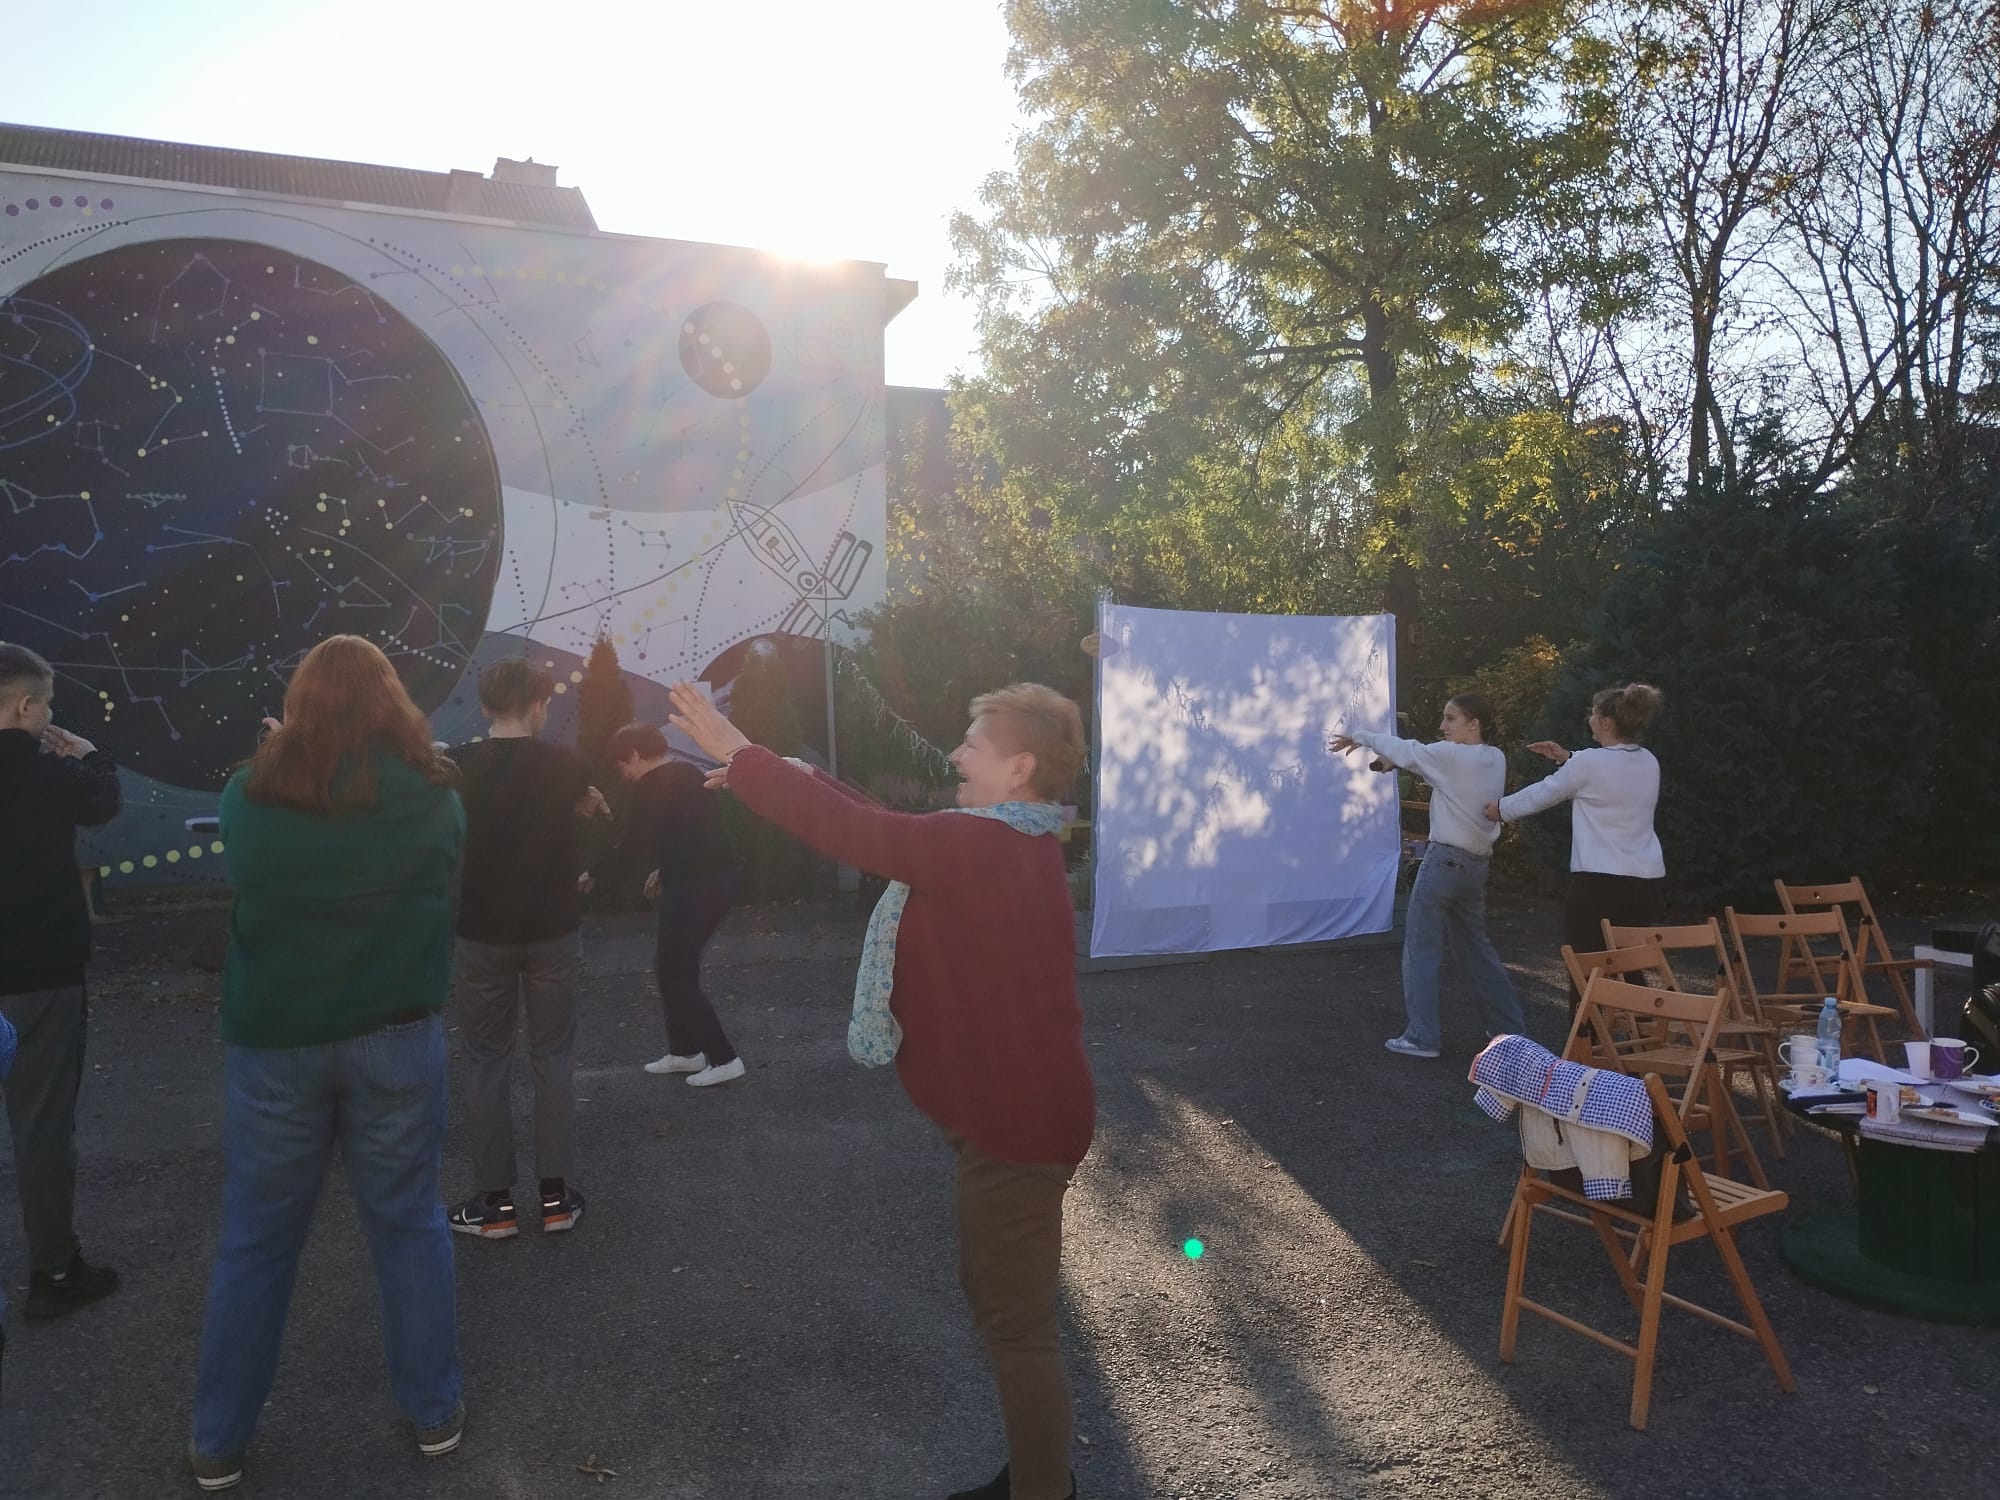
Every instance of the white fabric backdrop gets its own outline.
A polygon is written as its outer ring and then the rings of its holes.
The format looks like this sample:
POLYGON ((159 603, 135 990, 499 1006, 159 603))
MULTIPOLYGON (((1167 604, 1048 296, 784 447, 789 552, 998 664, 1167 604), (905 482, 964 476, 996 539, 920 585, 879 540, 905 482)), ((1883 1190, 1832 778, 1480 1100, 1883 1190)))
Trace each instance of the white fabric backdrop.
POLYGON ((1336 758, 1324 748, 1329 735, 1351 727, 1390 728, 1394 722, 1394 617, 1310 617, 1188 613, 1101 605, 1097 686, 1098 755, 1093 832, 1095 856, 1092 956, 1182 953, 1316 941, 1389 930, 1400 847, 1397 777, 1367 771, 1365 753, 1336 758))

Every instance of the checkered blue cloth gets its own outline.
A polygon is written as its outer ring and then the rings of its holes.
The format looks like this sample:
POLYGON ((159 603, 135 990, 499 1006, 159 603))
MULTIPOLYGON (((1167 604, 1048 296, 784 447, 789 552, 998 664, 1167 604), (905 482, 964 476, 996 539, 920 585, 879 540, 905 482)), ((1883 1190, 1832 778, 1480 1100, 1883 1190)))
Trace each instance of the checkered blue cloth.
MULTIPOLYGON (((1614 1071, 1599 1070, 1560 1058, 1529 1038, 1507 1034, 1496 1036, 1474 1060, 1467 1079, 1477 1085, 1474 1102, 1495 1121, 1505 1121, 1523 1104, 1571 1124, 1619 1135, 1649 1151, 1654 1138, 1652 1104, 1642 1081, 1614 1071)), ((1626 1196, 1625 1185, 1586 1179, 1586 1193, 1593 1198, 1626 1196)))

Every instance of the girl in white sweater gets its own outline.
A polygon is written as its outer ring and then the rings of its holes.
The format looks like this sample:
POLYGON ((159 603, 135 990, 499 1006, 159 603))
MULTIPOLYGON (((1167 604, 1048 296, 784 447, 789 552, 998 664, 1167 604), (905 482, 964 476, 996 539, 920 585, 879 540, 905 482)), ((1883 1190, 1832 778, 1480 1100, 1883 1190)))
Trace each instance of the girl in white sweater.
POLYGON ((1476 996, 1488 1035, 1525 1030, 1520 1002, 1484 926, 1485 893, 1497 823, 1482 809, 1505 789, 1505 756, 1485 738, 1494 713, 1484 696, 1470 692, 1450 699, 1442 712, 1438 742, 1427 743, 1359 729, 1331 738, 1328 749, 1340 754, 1363 746, 1391 764, 1414 772, 1432 786, 1430 840, 1408 903, 1402 968, 1407 1024, 1403 1033, 1385 1044, 1388 1050, 1407 1056, 1436 1059, 1442 1051, 1439 987, 1446 949, 1457 957, 1476 996))
MULTIPOLYGON (((1661 847, 1653 825, 1660 780, 1659 762, 1639 741, 1661 702, 1659 690, 1647 684, 1633 683, 1596 693, 1588 721, 1595 747, 1574 753, 1553 742, 1536 742, 1527 748, 1557 763, 1557 772, 1485 807, 1486 814, 1512 822, 1567 800, 1573 800, 1571 875, 1565 907, 1565 941, 1578 953, 1603 950, 1602 921, 1622 926, 1646 926, 1658 921, 1665 871, 1661 847)), ((1579 999, 1572 986, 1572 1005, 1579 999)))

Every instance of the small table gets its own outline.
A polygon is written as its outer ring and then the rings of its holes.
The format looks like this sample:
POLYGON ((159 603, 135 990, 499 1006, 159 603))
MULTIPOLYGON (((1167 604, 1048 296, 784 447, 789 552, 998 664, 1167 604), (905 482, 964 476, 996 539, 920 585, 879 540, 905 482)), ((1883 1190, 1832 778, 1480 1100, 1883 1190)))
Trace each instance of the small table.
POLYGON ((1913 949, 1913 957, 1921 962, 1913 972, 1913 1003, 1919 1025, 1925 1037, 1934 1035, 1933 1014, 1933 970, 1937 963, 1967 969, 1972 967, 1972 955, 1968 952, 1957 952, 1920 944, 1913 949))
POLYGON ((1989 1130, 1987 1144, 1975 1153, 1937 1150, 1861 1135, 1859 1116, 1809 1115, 1810 1106, 1832 1101, 1825 1096, 1785 1104, 1796 1117, 1841 1137, 1856 1190, 1856 1209, 1796 1217, 1780 1235, 1781 1255, 1800 1278, 1851 1300, 1934 1321, 2000 1326, 2000 1147, 1989 1130))

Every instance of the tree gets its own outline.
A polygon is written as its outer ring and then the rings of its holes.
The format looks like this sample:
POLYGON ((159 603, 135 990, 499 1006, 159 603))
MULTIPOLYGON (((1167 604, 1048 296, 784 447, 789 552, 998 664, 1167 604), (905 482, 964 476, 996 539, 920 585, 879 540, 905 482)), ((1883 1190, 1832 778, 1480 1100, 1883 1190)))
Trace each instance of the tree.
POLYGON ((1880 447, 1924 456, 1917 469, 1948 486, 1969 454, 1967 399, 1979 377, 1980 342, 1995 330, 1994 293, 2000 274, 2000 13, 1986 0, 1860 0, 1845 11, 1850 43, 1840 53, 1833 90, 1846 106, 1835 119, 1822 118, 1822 170, 1786 204, 1793 254, 1774 270, 1801 313, 1789 322, 1800 342, 1808 407, 1833 439, 1823 467, 1829 473, 1880 428, 1880 447))
MULTIPOLYGON (((1234 577, 1203 578, 1234 543, 1357 558, 1401 619, 1414 621, 1419 606, 1407 471, 1414 412, 1436 408, 1523 318, 1523 289, 1554 255, 1577 277, 1596 272, 1604 203, 1596 192, 1612 141, 1599 42, 1576 26, 1567 0, 1511 5, 1429 0, 1405 7, 1380 0, 1014 0, 1010 68, 1034 123, 1018 142, 1015 170, 987 182, 984 217, 958 216, 956 284, 978 298, 988 374, 966 394, 1004 508, 1047 515, 1049 544, 1103 536, 1116 561, 1235 589, 1234 577), (1146 518, 1145 546, 1117 543, 1146 518)), ((1275 572, 1268 609, 1324 603, 1318 583, 1275 572)))
POLYGON ((1651 340, 1634 328, 1617 347, 1646 435, 1662 449, 1681 434, 1687 486, 1741 479, 1733 434, 1768 417, 1782 423, 1814 487, 1839 474, 1878 425, 1906 442, 1926 428, 1935 452, 1956 451, 1957 421, 1995 312, 1992 289, 2000 278, 2000 71, 1993 65, 2000 17, 1985 0, 1646 0, 1606 12, 1628 86, 1621 103, 1620 172, 1647 206, 1658 289, 1651 340))
MULTIPOLYGON (((803 732, 782 656, 762 641, 746 652, 732 687, 729 706, 730 720, 753 742, 783 756, 798 756, 803 748, 803 732)), ((743 859, 745 899, 753 903, 792 899, 810 893, 817 863, 807 849, 778 826, 753 816, 731 798, 726 805, 725 817, 733 842, 743 859)))
POLYGON ((765 642, 758 642, 747 651, 732 687, 729 715, 736 727, 754 742, 784 756, 798 756, 803 746, 803 732, 783 658, 765 642))
POLYGON ((593 643, 577 693, 577 749, 595 766, 605 770, 608 741, 616 731, 633 720, 634 700, 620 665, 614 644, 602 635, 593 643))
POLYGON ((1687 365, 1686 474, 1689 487, 1705 483, 1714 464, 1727 484, 1738 478, 1732 431, 1747 414, 1726 404, 1719 366, 1732 338, 1763 333, 1757 302, 1744 291, 1765 250, 1787 194, 1815 171, 1819 141, 1813 111, 1823 106, 1842 38, 1838 21, 1846 0, 1645 0, 1624 15, 1620 40, 1629 83, 1623 106, 1626 144, 1622 160, 1645 196, 1682 340, 1674 352, 1687 365))

